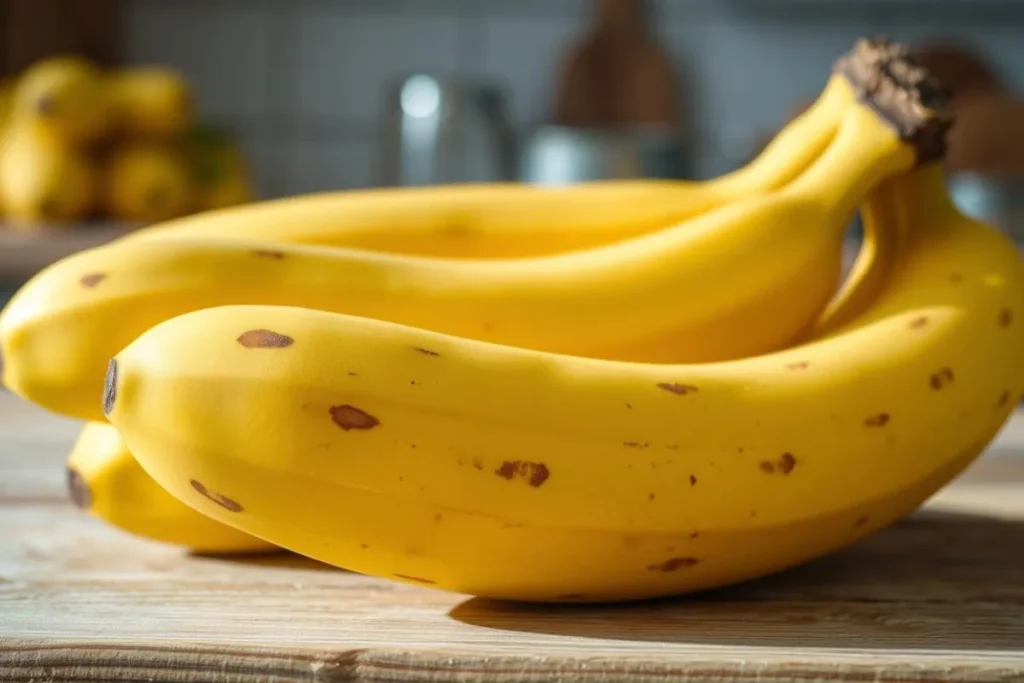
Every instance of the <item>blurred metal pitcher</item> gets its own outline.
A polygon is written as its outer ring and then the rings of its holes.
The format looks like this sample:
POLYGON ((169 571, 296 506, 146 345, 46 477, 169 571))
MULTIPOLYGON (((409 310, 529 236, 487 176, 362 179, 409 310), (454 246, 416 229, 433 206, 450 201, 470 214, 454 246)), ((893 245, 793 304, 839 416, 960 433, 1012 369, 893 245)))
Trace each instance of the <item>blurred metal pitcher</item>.
POLYGON ((380 183, 387 186, 412 186, 436 184, 507 181, 514 179, 516 163, 515 138, 507 118, 505 100, 499 89, 491 85, 458 79, 447 79, 425 74, 416 74, 401 79, 391 91, 388 98, 380 167, 380 183))

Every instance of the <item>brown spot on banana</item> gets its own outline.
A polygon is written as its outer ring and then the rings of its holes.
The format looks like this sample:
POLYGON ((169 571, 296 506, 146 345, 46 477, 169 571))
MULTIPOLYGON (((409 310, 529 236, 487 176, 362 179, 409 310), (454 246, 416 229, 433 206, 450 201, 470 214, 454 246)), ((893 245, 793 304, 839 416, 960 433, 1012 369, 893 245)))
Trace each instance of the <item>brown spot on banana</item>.
POLYGON ((924 327, 928 324, 929 320, 928 316, 923 315, 916 317, 909 322, 908 327, 912 329, 920 329, 924 327))
POLYGON ((997 407, 1002 408, 1009 404, 1011 396, 1011 391, 1003 391, 998 400, 997 407))
POLYGON ((940 390, 950 383, 954 381, 954 373, 952 369, 947 367, 944 367, 931 375, 929 382, 930 385, 933 390, 940 390))
POLYGON ((675 557, 658 564, 649 565, 647 568, 651 571, 670 572, 676 571, 680 569, 694 566, 699 563, 699 559, 694 557, 675 557))
POLYGON ((800 370, 807 369, 811 364, 807 361, 798 361, 796 362, 788 363, 786 366, 787 369, 792 370, 800 370))
POLYGON ((329 413, 332 419, 339 427, 345 431, 356 430, 367 430, 372 429, 379 425, 379 420, 375 417, 356 407, 349 405, 340 405, 329 408, 329 413))
POLYGON ((81 277, 79 281, 81 286, 90 289, 94 288, 107 278, 107 273, 90 273, 81 277))
POLYGON ((542 462, 518 461, 504 461, 502 464, 495 472, 498 476, 508 480, 518 478, 527 482, 530 487, 539 487, 545 483, 550 476, 550 472, 547 466, 542 462))
POLYGON ((887 413, 879 413, 865 419, 864 425, 868 427, 882 427, 889 423, 890 419, 890 415, 887 413))
POLYGON ((243 333, 235 340, 241 345, 246 348, 285 348, 290 346, 295 342, 292 337, 269 330, 265 329, 254 329, 243 333))
POLYGON ((699 388, 693 385, 682 384, 678 383, 662 382, 657 384, 658 388, 677 395, 685 395, 698 392, 699 388))
POLYGON ((1012 324, 1014 315, 1012 309, 1008 308, 1002 308, 998 316, 997 321, 1000 327, 1008 327, 1012 324))
POLYGON ((772 474, 777 471, 785 475, 791 474, 797 463, 796 459, 790 452, 783 453, 775 462, 766 460, 759 463, 760 470, 768 474, 772 474))
POLYGON ((284 252, 278 250, 266 249, 255 249, 251 252, 255 257, 266 258, 276 260, 283 260, 286 256, 284 252))
POLYGON ((191 479, 190 484, 198 493, 228 510, 235 513, 242 512, 244 508, 237 502, 232 499, 217 493, 209 491, 205 485, 195 479, 191 479))
POLYGON ((420 347, 414 347, 414 351, 423 355, 433 357, 437 357, 441 355, 438 352, 428 349, 420 347))

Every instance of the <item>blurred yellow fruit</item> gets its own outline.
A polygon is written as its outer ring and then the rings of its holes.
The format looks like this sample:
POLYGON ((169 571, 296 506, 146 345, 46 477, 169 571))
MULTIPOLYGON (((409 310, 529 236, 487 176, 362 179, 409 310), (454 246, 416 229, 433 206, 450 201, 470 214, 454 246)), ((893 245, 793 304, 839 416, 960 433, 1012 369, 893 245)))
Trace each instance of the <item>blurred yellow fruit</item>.
POLYGON ((12 113, 14 117, 37 120, 70 144, 87 145, 98 141, 110 132, 113 122, 111 106, 105 77, 99 68, 86 59, 75 56, 59 56, 38 61, 26 70, 19 79, 15 89, 12 113))
POLYGON ((6 216, 16 224, 31 226, 47 223, 75 221, 87 216, 94 209, 97 189, 95 167, 89 158, 79 150, 69 145, 53 130, 33 119, 21 120, 16 119, 9 122, 4 131, 3 144, 0 148, 0 195, 6 216))
POLYGON ((187 143, 197 194, 197 209, 202 210, 225 208, 249 202, 255 198, 246 157, 229 132, 209 124, 197 125, 190 130, 187 143))
POLYGON ((114 149, 109 156, 104 182, 105 197, 104 208, 112 218, 130 221, 155 222, 177 217, 190 212, 194 205, 194 188, 186 155, 174 145, 154 142, 132 142, 114 149))
POLYGON ((191 122, 193 115, 192 91, 183 76, 171 68, 160 66, 139 66, 119 70, 110 74, 110 93, 117 113, 118 125, 123 133, 130 136, 172 136, 184 132, 191 122))

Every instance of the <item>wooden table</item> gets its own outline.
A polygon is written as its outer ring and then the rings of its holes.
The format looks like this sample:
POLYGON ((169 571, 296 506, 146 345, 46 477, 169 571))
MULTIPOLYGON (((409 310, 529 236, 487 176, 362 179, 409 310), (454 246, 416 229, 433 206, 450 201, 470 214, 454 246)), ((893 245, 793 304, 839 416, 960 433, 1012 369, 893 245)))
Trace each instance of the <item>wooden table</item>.
POLYGON ((548 607, 502 604, 364 577, 284 554, 235 559, 189 556, 178 549, 129 537, 75 510, 65 501, 62 461, 79 424, 45 415, 0 392, 0 681, 135 681, 588 681, 1024 681, 1024 456, 1024 415, 1015 418, 984 458, 916 515, 846 551, 782 575, 706 595, 628 605, 548 607))

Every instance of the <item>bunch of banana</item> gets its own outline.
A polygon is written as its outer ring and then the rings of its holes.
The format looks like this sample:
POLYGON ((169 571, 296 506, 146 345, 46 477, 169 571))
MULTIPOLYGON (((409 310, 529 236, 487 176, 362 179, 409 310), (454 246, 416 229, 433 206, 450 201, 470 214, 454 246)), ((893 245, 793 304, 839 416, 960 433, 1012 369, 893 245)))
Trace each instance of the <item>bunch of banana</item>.
POLYGON ((194 212, 248 202, 252 196, 247 168, 235 142, 222 134, 216 146, 194 144, 206 127, 195 122, 189 86, 180 74, 163 67, 146 66, 104 70, 81 56, 58 56, 40 60, 0 87, 0 114, 4 143, 0 151, 0 205, 14 226, 26 229, 101 216, 118 220, 149 222, 167 220, 194 212), (219 173, 208 173, 212 165, 219 173))
MULTIPOLYGON (((164 235, 161 239, 129 239, 76 254, 39 273, 16 294, 0 318, 0 342, 6 362, 5 383, 15 392, 51 410, 89 420, 102 420, 98 402, 107 360, 146 329, 176 315, 214 306, 251 303, 299 306, 384 320, 467 338, 577 356, 649 362, 704 362, 744 357, 784 348, 809 326, 832 297, 841 272, 843 240, 851 216, 871 188, 887 177, 911 168, 919 158, 914 146, 901 138, 880 114, 851 96, 858 76, 848 64, 866 62, 870 56, 855 52, 839 63, 835 83, 844 83, 851 100, 839 116, 833 140, 811 164, 786 185, 739 198, 681 222, 612 243, 548 255, 500 259, 455 259, 249 239, 243 236, 164 235)), ((921 117, 922 145, 945 133, 944 119, 921 117)))
POLYGON ((0 316, 5 385, 23 397, 53 411, 91 421, 71 457, 69 481, 74 498, 120 529, 200 550, 232 552, 280 547, 368 574, 480 595, 524 600, 601 601, 679 593, 761 576, 846 545, 911 511, 976 457, 1008 417, 1020 390, 1024 267, 1015 246, 994 229, 961 216, 950 202, 938 166, 951 120, 946 93, 899 44, 861 40, 837 64, 815 107, 794 122, 749 167, 710 182, 599 183, 557 190, 512 185, 339 193, 260 203, 167 222, 57 263, 26 284, 0 316), (854 268, 838 291, 843 233, 858 207, 865 221, 865 242, 854 268))

